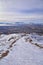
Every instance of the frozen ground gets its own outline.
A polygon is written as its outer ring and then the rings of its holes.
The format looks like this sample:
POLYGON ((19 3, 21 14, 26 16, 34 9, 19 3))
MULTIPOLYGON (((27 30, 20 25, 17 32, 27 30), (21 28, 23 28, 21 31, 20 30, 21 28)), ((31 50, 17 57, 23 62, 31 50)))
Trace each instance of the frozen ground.
POLYGON ((43 35, 41 36, 34 33, 32 34, 26 34, 22 33, 24 34, 12 34, 6 35, 4 34, 0 35, 0 65, 43 65, 43 35))

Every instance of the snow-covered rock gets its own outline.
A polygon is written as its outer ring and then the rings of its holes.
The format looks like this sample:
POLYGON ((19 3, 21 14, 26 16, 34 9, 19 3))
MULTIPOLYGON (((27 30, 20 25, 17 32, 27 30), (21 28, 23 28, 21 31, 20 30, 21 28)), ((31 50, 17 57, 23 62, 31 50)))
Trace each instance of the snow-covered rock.
POLYGON ((43 36, 42 36, 35 34, 25 34, 21 33, 23 34, 15 34, 3 35, 5 34, 0 35, 0 65, 43 65, 43 36))

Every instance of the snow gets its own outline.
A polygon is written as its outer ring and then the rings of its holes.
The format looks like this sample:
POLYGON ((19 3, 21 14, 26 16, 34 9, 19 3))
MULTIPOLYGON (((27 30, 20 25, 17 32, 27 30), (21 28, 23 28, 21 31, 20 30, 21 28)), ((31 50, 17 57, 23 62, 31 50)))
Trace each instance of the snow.
POLYGON ((43 48, 40 48, 40 46, 39 47, 36 45, 34 44, 37 43, 39 45, 42 45, 43 47, 43 36, 42 36, 35 34, 25 34, 27 35, 23 34, 12 34, 6 35, 2 34, 1 36, 0 34, 0 56, 1 60, 0 58, 0 65, 43 65, 43 48), (6 56, 1 58, 2 57, 1 56, 6 50, 9 50, 8 56, 7 54, 6 56), (9 46, 12 44, 12 45, 11 49, 9 46), (32 41, 28 41, 31 39, 32 39, 32 41), (11 43, 14 41, 15 41, 13 44, 11 43), (40 39, 40 40, 39 41, 39 39, 40 39), (26 40, 27 40, 27 41, 26 42, 26 40))

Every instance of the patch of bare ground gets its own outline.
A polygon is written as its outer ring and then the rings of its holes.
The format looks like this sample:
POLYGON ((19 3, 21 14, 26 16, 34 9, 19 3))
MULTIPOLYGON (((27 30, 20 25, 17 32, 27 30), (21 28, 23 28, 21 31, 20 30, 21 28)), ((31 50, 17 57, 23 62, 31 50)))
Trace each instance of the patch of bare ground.
MULTIPOLYGON (((11 44, 10 44, 8 49, 12 48, 13 47, 13 43, 14 45, 16 41, 20 39, 18 37, 16 40, 16 36, 14 40, 11 44)), ((8 39, 11 40, 13 38, 8 39)), ((16 46, 15 44, 14 46, 16 46)))
POLYGON ((32 40, 32 39, 29 38, 29 37, 24 39, 26 40, 24 41, 28 42, 28 40, 31 44, 32 40))
POLYGON ((8 55, 9 51, 8 49, 7 51, 3 52, 0 57, 0 59, 1 59, 8 55))
POLYGON ((9 47, 9 49, 10 49, 17 40, 14 40, 9 47))
POLYGON ((7 56, 10 51, 8 50, 13 50, 11 48, 13 47, 13 43, 15 47, 16 46, 15 42, 21 38, 17 37, 19 38, 15 37, 12 37, 7 40, 10 41, 13 39, 13 40, 7 49, 9 49, 5 51, 3 50, 5 52, 1 53, 0 54, 0 59, 2 59, 7 56))
POLYGON ((42 49, 43 48, 43 44, 40 44, 32 42, 32 39, 28 38, 25 38, 26 43, 27 42, 30 42, 31 44, 36 46, 42 49))
POLYGON ((29 39, 30 44, 32 41, 32 39, 29 39))
POLYGON ((31 43, 34 45, 42 49, 43 48, 43 44, 31 43))
POLYGON ((10 41, 11 39, 15 39, 17 37, 12 37, 7 40, 10 41))

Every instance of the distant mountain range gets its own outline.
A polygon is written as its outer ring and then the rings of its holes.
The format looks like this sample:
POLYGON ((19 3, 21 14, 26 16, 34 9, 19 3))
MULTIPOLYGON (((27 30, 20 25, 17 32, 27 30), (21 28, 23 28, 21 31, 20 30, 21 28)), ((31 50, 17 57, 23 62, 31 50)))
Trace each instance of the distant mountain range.
POLYGON ((20 25, 19 26, 28 24, 27 25, 29 24, 30 25, 43 25, 42 23, 32 23, 31 21, 31 23, 19 22, 0 22, 0 26, 16 26, 20 25))
POLYGON ((43 24, 37 24, 33 23, 29 24, 31 23, 28 24, 20 22, 15 22, 14 24, 12 23, 5 23, 3 24, 2 22, 0 25, 0 34, 4 33, 2 34, 4 34, 17 33, 34 33, 43 34, 43 24), (1 25, 2 23, 3 25, 1 27, 1 25))
POLYGON ((0 22, 0 26, 16 26, 26 24, 23 22, 0 22))

